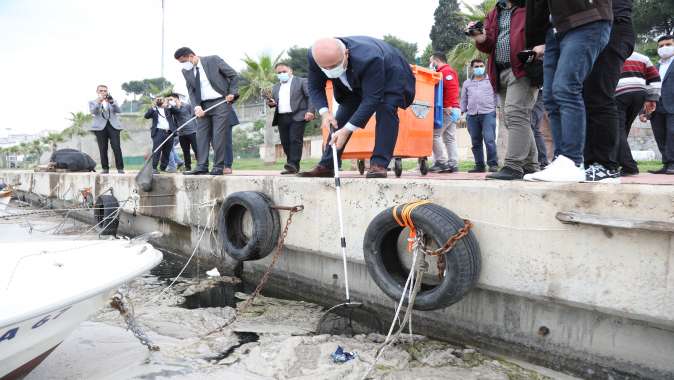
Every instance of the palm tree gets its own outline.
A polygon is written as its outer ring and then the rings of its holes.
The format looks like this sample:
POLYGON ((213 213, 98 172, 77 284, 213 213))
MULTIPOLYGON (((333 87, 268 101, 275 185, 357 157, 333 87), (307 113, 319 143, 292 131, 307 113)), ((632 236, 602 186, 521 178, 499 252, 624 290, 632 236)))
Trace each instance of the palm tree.
MULTIPOLYGON (((254 99, 262 101, 264 97, 271 97, 271 89, 277 80, 274 70, 274 66, 279 62, 284 52, 281 52, 273 61, 269 54, 262 54, 257 61, 248 56, 243 60, 247 66, 241 74, 246 83, 240 90, 240 99, 243 103, 248 100, 254 99)), ((270 164, 275 162, 275 151, 273 141, 273 130, 272 126, 273 116, 273 112, 267 112, 264 133, 264 152, 263 159, 265 163, 270 164)))
MULTIPOLYGON (((459 69, 461 68, 466 70, 466 76, 468 76, 468 66, 471 60, 477 58, 486 59, 486 55, 477 50, 474 43, 466 36, 466 42, 459 43, 448 53, 448 63, 453 67, 459 69)), ((488 13, 496 6, 496 0, 484 0, 482 3, 476 6, 471 6, 465 2, 461 2, 467 11, 461 14, 467 21, 483 21, 488 13)))
POLYGON ((65 137, 64 137, 63 133, 51 132, 49 134, 41 139, 42 143, 47 145, 51 147, 52 151, 53 152, 57 150, 57 144, 65 141, 65 137))
POLYGON ((81 112, 71 112, 71 116, 68 120, 71 122, 71 126, 65 129, 62 133, 65 137, 69 138, 78 137, 78 150, 82 151, 82 137, 87 135, 87 131, 84 126, 88 125, 93 119, 93 115, 81 112))

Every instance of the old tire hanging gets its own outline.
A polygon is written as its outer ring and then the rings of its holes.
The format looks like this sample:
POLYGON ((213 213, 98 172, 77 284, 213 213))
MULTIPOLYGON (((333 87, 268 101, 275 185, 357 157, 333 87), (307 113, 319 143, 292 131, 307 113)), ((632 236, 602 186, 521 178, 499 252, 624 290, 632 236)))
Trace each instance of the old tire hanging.
POLYGON ((105 194, 98 197, 94 205, 94 214, 95 220, 100 230, 100 235, 116 235, 119 224, 119 212, 118 214, 119 202, 113 195, 105 194))
POLYGON ((246 191, 233 193, 226 198, 220 210, 218 234, 223 244, 224 251, 233 258, 240 261, 245 261, 261 259, 272 253, 277 244, 280 232, 280 218, 277 210, 272 208, 272 202, 265 194, 258 192, 246 191), (248 214, 251 220, 245 220, 248 214))
MULTIPOLYGON (((429 284, 425 281, 416 297, 414 308, 418 310, 435 310, 449 306, 461 300, 476 284, 479 276, 481 265, 479 244, 471 230, 467 235, 458 241, 452 249, 444 254, 445 262, 444 277, 435 284, 429 284)), ((404 229, 393 219, 391 207, 377 215, 368 226, 364 239, 364 257, 369 274, 382 291, 396 301, 400 299, 408 271, 403 265, 398 252, 398 242, 404 229)), ((432 239, 435 244, 434 248, 440 247, 451 237, 464 227, 464 221, 451 211, 443 207, 430 203, 415 208, 412 212, 412 219, 417 229, 423 231, 427 240, 432 239)), ((431 264, 429 270, 433 275, 437 271, 431 264)))

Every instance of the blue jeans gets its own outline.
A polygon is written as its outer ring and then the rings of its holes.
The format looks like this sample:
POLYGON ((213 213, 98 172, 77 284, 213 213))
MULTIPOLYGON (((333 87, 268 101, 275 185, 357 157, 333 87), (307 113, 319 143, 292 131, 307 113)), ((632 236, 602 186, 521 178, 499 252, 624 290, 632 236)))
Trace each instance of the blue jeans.
POLYGON ((555 156, 563 155, 572 160, 578 165, 582 165, 586 130, 586 113, 582 94, 583 90, 583 83, 590 73, 599 54, 608 42, 612 25, 607 21, 596 21, 570 30, 564 33, 557 33, 551 28, 547 31, 545 48, 544 71, 544 86, 543 90, 544 102, 550 121, 550 126, 554 142, 555 156))
MULTIPOLYGON (((169 159, 168 168, 173 170, 178 168, 176 167, 185 163, 180 159, 178 155, 175 144, 173 146, 169 155, 169 159)), ((177 137, 175 137, 173 142, 177 141, 177 137)))
POLYGON ((498 166, 497 150, 495 141, 496 121, 496 113, 492 112, 487 114, 468 115, 466 119, 468 131, 471 137, 472 147, 472 154, 473 152, 476 167, 485 167, 485 162, 483 150, 483 140, 487 151, 487 164, 490 166, 498 166))

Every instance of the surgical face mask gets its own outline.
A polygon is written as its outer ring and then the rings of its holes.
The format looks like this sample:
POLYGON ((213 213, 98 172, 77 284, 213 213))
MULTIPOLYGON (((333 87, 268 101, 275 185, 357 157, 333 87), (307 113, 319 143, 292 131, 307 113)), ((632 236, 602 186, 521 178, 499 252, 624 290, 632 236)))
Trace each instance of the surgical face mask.
POLYGON ((472 69, 474 70, 473 71, 474 75, 479 76, 483 76, 485 73, 485 68, 483 67, 476 67, 472 69))
POLYGON ((341 62, 339 65, 331 69, 327 69, 320 67, 320 68, 327 77, 331 79, 339 78, 346 70, 344 66, 344 62, 341 62))
POLYGON ((289 73, 285 72, 280 72, 282 73, 277 73, 277 78, 278 78, 280 82, 285 83, 289 81, 290 77, 289 73))
POLYGON ((674 56, 674 46, 663 46, 659 48, 658 49, 658 54, 662 59, 666 59, 671 57, 674 56))
POLYGON ((182 63, 182 68, 187 71, 189 71, 193 69, 194 68, 194 64, 190 61, 187 61, 182 63))
POLYGON ((169 104, 171 107, 175 107, 177 105, 176 101, 172 100, 171 101, 170 99, 169 104))
POLYGON ((437 69, 437 65, 433 63, 432 62, 429 66, 429 69, 433 71, 436 71, 437 69))

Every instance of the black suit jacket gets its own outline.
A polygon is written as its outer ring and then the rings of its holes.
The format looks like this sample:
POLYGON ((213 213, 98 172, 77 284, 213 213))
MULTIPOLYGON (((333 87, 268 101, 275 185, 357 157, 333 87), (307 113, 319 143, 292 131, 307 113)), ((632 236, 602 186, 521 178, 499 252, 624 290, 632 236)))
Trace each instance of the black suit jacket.
MULTIPOLYGON (((147 110, 144 116, 145 119, 151 119, 152 123, 150 131, 153 138, 156 133, 158 122, 158 118, 161 116, 157 110, 157 108, 153 106, 147 110)), ((171 120, 172 119, 166 109, 164 109, 165 114, 168 122, 170 131, 174 130, 175 126, 171 120)))
MULTIPOLYGON (((349 51, 349 58, 346 73, 352 92, 337 78, 332 80, 334 95, 337 102, 342 103, 358 101, 359 105, 349 122, 358 127, 363 128, 374 113, 380 103, 386 103, 402 108, 407 108, 414 101, 416 80, 410 66, 399 50, 381 40, 365 36, 339 37, 349 51)), ((319 110, 324 107, 328 107, 325 91, 325 86, 328 79, 313 59, 311 49, 308 53, 309 72, 308 83, 311 102, 319 110)))
MULTIPOLYGON (((224 97, 231 94, 238 98, 238 75, 235 70, 230 67, 223 59, 218 56, 209 56, 199 57, 201 64, 210 83, 214 90, 224 97)), ((196 88, 195 67, 191 70, 181 70, 185 78, 191 104, 195 106, 201 106, 195 102, 197 98, 195 95, 196 88)), ((204 73, 199 74, 204 76, 204 73)))
MULTIPOLYGON (((293 75, 290 90, 290 104, 292 111, 293 120, 298 121, 303 121, 306 113, 309 112, 316 113, 310 100, 309 95, 307 79, 293 75)), ((276 83, 272 89, 272 97, 276 104, 276 108, 272 125, 277 125, 278 114, 279 94, 281 83, 276 83)))

